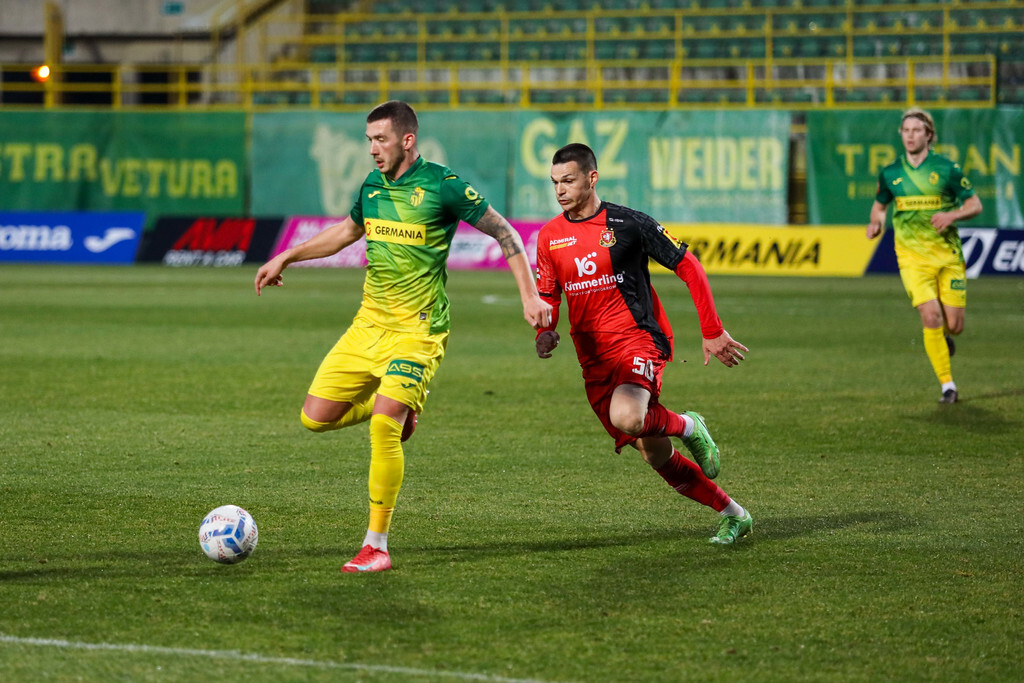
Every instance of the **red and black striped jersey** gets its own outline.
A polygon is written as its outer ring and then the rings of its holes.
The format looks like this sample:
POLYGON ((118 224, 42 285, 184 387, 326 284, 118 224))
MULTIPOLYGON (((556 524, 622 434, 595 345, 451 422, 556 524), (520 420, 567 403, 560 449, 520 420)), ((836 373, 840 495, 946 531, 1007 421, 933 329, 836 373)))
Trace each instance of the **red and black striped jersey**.
MULTIPOLYGON (((567 302, 571 334, 588 333, 630 334, 639 330, 649 334, 666 359, 672 358, 672 329, 663 308, 651 284, 648 263, 650 258, 674 272, 685 261, 687 245, 671 237, 657 221, 642 212, 603 201, 598 212, 590 218, 574 222, 564 213, 545 224, 538 236, 538 289, 541 296, 555 307, 559 305, 563 292, 567 302)), ((556 319, 548 329, 554 329, 556 319)))

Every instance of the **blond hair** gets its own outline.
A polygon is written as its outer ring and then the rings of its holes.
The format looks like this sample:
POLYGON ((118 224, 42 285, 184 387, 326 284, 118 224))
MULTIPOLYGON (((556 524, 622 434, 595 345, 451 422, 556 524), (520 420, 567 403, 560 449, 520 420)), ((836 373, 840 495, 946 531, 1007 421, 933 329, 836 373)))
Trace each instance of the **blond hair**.
POLYGON ((907 118, 915 118, 923 123, 927 133, 930 135, 929 145, 934 145, 937 140, 937 136, 934 121, 931 115, 925 110, 918 108, 911 108, 904 112, 901 119, 901 129, 907 118))

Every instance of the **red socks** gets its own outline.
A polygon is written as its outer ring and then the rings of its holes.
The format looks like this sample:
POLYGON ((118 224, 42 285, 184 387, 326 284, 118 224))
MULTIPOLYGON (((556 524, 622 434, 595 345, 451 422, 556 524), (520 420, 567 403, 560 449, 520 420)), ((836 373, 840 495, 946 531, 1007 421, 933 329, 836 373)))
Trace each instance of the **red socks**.
POLYGON ((685 429, 685 422, 681 416, 669 410, 660 404, 649 405, 643 427, 638 437, 674 436, 681 437, 685 429))
POLYGON ((674 450, 673 454, 669 461, 655 471, 673 488, 680 494, 712 508, 719 512, 725 509, 731 499, 720 487, 705 476, 698 465, 684 457, 678 450, 674 450))

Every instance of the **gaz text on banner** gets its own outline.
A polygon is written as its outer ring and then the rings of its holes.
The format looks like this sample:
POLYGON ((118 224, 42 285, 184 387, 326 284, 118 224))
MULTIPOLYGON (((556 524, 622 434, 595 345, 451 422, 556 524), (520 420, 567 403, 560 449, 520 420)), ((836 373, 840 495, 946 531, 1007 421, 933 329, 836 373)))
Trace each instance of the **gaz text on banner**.
POLYGON ((600 180, 597 191, 604 200, 637 208, 661 221, 694 222, 740 222, 781 225, 787 221, 788 143, 791 115, 787 112, 765 111, 578 112, 554 113, 523 111, 517 113, 517 148, 514 152, 513 216, 520 219, 547 219, 561 212, 551 187, 551 157, 558 148, 570 142, 586 143, 596 152, 600 180))

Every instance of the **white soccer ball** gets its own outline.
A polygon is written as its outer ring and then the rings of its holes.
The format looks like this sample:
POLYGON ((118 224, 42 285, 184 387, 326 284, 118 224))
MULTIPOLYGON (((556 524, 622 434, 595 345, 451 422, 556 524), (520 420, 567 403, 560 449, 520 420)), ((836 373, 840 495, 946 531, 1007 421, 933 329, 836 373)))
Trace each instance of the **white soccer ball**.
POLYGON ((247 511, 236 505, 225 505, 216 508, 207 514, 200 525, 198 537, 202 549, 209 558, 220 563, 232 564, 244 561, 255 549, 258 542, 258 532, 256 524, 252 517, 247 511))

